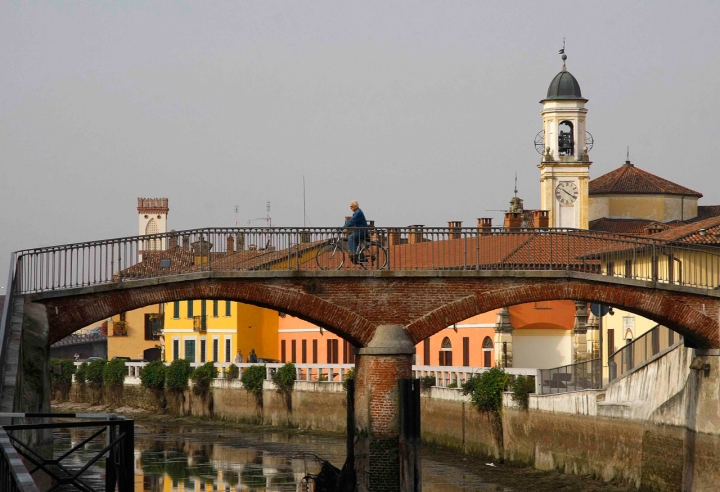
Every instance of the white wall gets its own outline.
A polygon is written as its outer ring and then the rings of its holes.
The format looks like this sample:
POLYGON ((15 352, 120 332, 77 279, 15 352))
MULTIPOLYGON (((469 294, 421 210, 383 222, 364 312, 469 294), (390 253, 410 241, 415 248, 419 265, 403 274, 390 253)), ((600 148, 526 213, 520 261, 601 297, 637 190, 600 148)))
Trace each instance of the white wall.
POLYGON ((513 330, 513 367, 551 368, 572 363, 572 335, 570 330, 533 329, 513 330))

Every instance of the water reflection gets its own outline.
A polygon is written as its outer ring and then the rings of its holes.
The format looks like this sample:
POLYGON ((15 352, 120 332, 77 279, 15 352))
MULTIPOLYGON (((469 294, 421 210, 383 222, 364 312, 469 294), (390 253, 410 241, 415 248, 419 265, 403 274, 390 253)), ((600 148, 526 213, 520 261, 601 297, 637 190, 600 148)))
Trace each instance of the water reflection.
MULTIPOLYGON (((190 428, 181 426, 173 427, 144 426, 136 424, 135 475, 136 479, 135 492, 306 492, 301 480, 309 473, 318 474, 321 465, 314 455, 320 456, 341 467, 345 458, 344 439, 340 436, 277 432, 250 431, 208 427, 190 428)), ((473 490, 484 491, 511 490, 484 482, 479 477, 427 460, 423 460, 423 489, 430 492, 449 492, 473 490)), ((74 428, 56 431, 54 442, 54 455, 58 457, 90 436, 91 430, 74 428)), ((88 443, 64 462, 71 469, 78 470, 105 445, 104 438, 100 437, 88 443)), ((105 479, 104 460, 100 460, 83 473, 82 478, 91 487, 102 488, 105 479)), ((72 486, 58 490, 75 490, 72 486)))
POLYGON ((317 453, 317 445, 342 460, 342 439, 331 438, 322 444, 314 437, 305 438, 294 434, 252 432, 244 433, 237 430, 210 430, 154 428, 139 429, 136 438, 136 475, 142 481, 143 491, 151 492, 222 491, 300 491, 299 485, 305 475, 319 471, 319 465, 313 456, 303 454, 306 447, 313 447, 317 453))
MULTIPOLYGON (((343 436, 308 434, 297 432, 271 432, 202 426, 197 427, 140 425, 136 424, 135 474, 136 478, 135 492, 286 492, 306 492, 301 480, 309 473, 319 473, 320 465, 315 454, 341 468, 345 458, 345 444, 343 436)), ((455 466, 423 459, 423 491, 428 492, 490 491, 510 492, 510 488, 486 482, 479 476, 455 466)), ((90 435, 86 429, 72 429, 56 434, 54 453, 58 456, 90 435)), ((79 469, 93 453, 103 448, 104 440, 98 439, 85 445, 80 454, 73 456, 73 466, 79 469)), ((84 474, 83 478, 90 484, 103 485, 105 475, 101 460, 84 474)))

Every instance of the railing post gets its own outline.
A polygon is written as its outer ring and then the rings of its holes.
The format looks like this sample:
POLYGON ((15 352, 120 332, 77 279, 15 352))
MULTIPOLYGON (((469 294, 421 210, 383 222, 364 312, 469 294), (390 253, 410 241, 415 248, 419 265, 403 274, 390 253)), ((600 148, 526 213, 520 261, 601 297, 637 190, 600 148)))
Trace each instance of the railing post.
MULTIPOLYGON (((115 491, 117 482, 116 469, 117 458, 116 451, 117 446, 111 446, 108 452, 106 463, 106 470, 105 491, 115 491)), ((116 427, 113 425, 107 425, 107 446, 116 439, 117 431, 116 427)), ((110 421, 115 420, 116 417, 110 415, 110 421)))

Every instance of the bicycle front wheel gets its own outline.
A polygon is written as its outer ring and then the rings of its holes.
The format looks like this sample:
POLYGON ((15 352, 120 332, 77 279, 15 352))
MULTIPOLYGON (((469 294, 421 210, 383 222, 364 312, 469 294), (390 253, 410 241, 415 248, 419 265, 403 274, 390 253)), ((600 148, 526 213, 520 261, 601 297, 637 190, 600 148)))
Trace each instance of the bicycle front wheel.
POLYGON ((339 270, 343 265, 345 261, 345 254, 343 249, 336 243, 331 243, 323 246, 317 251, 315 259, 318 267, 322 270, 339 270))
POLYGON ((387 268, 388 264, 388 255, 387 250, 376 241, 372 241, 362 248, 358 256, 359 258, 359 263, 364 269, 371 270, 382 270, 387 268))

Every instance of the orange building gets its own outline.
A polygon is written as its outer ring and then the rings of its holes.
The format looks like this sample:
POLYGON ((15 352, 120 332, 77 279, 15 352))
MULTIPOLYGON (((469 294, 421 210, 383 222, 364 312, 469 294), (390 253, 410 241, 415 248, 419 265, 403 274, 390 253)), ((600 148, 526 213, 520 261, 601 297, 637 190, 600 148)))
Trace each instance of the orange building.
MULTIPOLYGON (((509 316, 504 319, 500 310, 481 314, 452 325, 416 345, 415 364, 432 366, 509 367, 533 367, 542 368, 555 367, 573 362, 573 331, 576 308, 574 301, 553 301, 518 305, 509 307, 509 316)), ((279 319, 278 340, 278 350, 281 362, 350 364, 356 362, 351 344, 330 332, 311 323, 289 315, 281 314, 279 319)))

